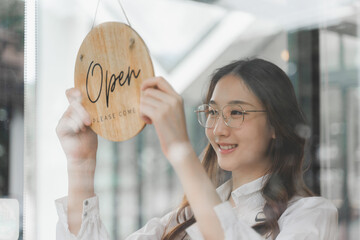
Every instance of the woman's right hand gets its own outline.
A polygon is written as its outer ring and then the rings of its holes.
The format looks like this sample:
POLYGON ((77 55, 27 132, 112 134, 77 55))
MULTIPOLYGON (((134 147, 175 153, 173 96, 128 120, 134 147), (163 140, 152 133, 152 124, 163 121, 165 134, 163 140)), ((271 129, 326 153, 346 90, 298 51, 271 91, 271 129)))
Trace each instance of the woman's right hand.
POLYGON ((77 235, 81 227, 82 219, 83 201, 95 195, 94 190, 94 178, 96 163, 96 153, 98 144, 97 135, 90 129, 91 121, 90 116, 82 105, 81 102, 81 93, 78 89, 72 88, 66 91, 66 95, 69 102, 69 106, 61 118, 56 128, 57 134, 67 158, 68 174, 68 194, 67 203, 68 201, 67 217, 69 229, 73 234, 77 235))
POLYGON ((97 136, 89 126, 91 125, 91 121, 90 116, 82 105, 81 102, 81 92, 75 88, 71 88, 66 91, 66 95, 69 102, 69 106, 61 118, 56 128, 56 132, 61 143, 64 152, 65 152, 68 162, 68 168, 70 163, 73 167, 81 166, 86 168, 88 167, 95 168, 96 160, 96 154, 98 143, 97 136))

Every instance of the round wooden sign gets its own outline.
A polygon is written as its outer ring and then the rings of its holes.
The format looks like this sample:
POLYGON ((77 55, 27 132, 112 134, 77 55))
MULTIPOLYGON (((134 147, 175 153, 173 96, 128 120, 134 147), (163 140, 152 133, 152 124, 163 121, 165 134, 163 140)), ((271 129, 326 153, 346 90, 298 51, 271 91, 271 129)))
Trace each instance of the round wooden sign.
POLYGON ((88 34, 84 40, 79 50, 76 61, 75 70, 75 87, 81 91, 83 97, 82 104, 91 116, 91 128, 99 135, 111 141, 124 141, 136 135, 144 128, 145 124, 139 116, 140 88, 143 80, 154 76, 153 65, 146 46, 142 39, 132 28, 125 24, 116 22, 107 22, 94 27, 88 34))

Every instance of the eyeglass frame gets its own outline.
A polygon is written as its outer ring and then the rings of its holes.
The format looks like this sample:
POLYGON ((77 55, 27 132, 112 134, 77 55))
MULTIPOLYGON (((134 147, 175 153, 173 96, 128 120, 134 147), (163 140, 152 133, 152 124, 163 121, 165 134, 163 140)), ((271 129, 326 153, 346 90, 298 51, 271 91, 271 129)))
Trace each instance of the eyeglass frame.
MULTIPOLYGON (((222 110, 215 109, 219 112, 221 112, 221 115, 225 125, 231 128, 240 128, 245 119, 245 113, 250 112, 268 112, 265 110, 244 110, 244 108, 240 105, 242 104, 226 104, 220 109, 222 110), (239 127, 235 127, 229 126, 229 123, 224 119, 226 119, 223 112, 223 109, 229 105, 233 105, 238 106, 242 109, 242 121, 239 127)), ((202 110, 195 110, 194 112, 198 113, 197 114, 197 118, 200 125, 205 128, 212 128, 217 125, 217 121, 220 117, 220 115, 219 113, 211 127, 207 127, 202 125, 199 119, 199 112, 205 112, 202 110)), ((216 109, 213 107, 209 105, 211 104, 202 104, 197 107, 199 109, 200 106, 202 106, 206 105, 211 108, 216 109)))

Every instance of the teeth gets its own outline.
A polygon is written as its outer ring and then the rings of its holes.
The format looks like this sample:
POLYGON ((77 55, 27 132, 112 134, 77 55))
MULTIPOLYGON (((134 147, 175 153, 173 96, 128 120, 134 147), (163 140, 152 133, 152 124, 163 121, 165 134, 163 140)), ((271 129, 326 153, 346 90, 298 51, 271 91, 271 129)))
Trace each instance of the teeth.
POLYGON ((227 145, 225 146, 219 145, 220 148, 224 150, 228 150, 236 147, 238 145, 227 145))

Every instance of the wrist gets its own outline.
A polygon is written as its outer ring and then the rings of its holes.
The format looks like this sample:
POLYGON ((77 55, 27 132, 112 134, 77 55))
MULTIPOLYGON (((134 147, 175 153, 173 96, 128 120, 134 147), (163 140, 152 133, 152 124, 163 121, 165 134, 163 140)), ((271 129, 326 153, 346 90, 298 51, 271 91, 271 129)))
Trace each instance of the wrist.
POLYGON ((82 201, 87 198, 94 196, 94 185, 95 171, 96 163, 95 159, 68 159, 67 172, 68 170, 68 195, 71 199, 73 197, 82 201))
POLYGON ((174 143, 170 145, 168 152, 168 159, 173 166, 173 167, 177 167, 177 165, 180 165, 188 161, 193 161, 193 158, 198 159, 196 154, 190 142, 181 142, 177 143, 174 143))
POLYGON ((86 199, 94 196, 95 195, 94 186, 94 174, 90 174, 86 175, 82 174, 84 175, 69 175, 68 184, 68 198, 73 199, 81 202, 86 199))
POLYGON ((68 156, 67 161, 67 170, 69 175, 88 175, 93 174, 95 173, 96 163, 96 157, 80 158, 69 158, 68 156))

